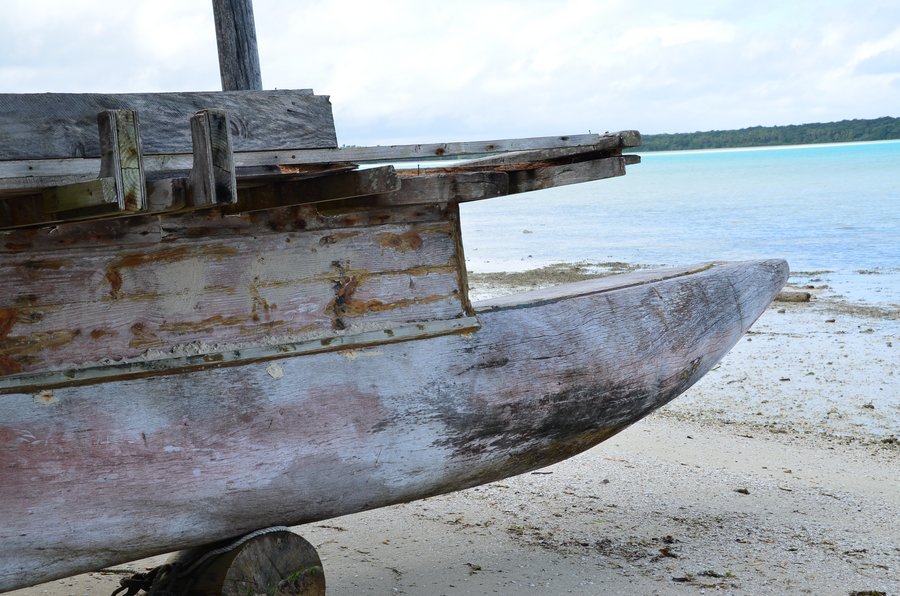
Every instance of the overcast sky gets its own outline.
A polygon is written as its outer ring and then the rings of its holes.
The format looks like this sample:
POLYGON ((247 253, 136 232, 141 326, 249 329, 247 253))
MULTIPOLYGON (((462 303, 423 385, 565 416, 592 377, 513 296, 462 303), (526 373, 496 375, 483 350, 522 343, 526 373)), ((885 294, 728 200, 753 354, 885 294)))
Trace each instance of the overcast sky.
MULTIPOLYGON (((254 0, 264 88, 308 88, 331 96, 340 144, 468 140, 637 129, 645 133, 678 132, 900 115, 900 3, 895 0, 693 0, 689 1, 511 0, 414 0, 404 1, 254 0)), ((212 90, 220 87, 210 0, 0 0, 0 92, 122 92, 212 90)))

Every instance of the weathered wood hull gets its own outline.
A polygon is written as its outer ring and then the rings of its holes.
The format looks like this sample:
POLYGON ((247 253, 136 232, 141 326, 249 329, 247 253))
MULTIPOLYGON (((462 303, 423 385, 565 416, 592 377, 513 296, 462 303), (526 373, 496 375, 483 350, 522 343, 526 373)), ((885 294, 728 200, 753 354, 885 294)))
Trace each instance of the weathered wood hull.
POLYGON ((171 375, 0 395, 0 590, 7 590, 154 554, 198 545, 276 524, 299 524, 461 489, 548 465, 596 445, 675 397, 699 379, 729 350, 771 301, 788 277, 784 261, 759 261, 603 279, 476 306, 479 330, 380 345, 300 355, 171 375))

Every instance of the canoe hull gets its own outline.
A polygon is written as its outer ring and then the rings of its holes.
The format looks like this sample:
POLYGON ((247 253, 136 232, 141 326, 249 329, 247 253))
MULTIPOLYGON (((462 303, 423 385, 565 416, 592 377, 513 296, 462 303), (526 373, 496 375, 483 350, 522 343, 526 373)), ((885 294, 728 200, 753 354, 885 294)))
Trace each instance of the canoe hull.
POLYGON ((603 280, 485 305, 478 313, 478 331, 352 349, 302 355, 180 374, 0 396, 0 516, 1 520, 0 590, 11 589, 164 552, 208 543, 266 526, 305 523, 466 488, 554 463, 599 443, 677 396, 709 370, 734 344, 764 310, 787 279, 787 265, 781 260, 708 266, 695 270, 624 277, 617 285, 603 280))

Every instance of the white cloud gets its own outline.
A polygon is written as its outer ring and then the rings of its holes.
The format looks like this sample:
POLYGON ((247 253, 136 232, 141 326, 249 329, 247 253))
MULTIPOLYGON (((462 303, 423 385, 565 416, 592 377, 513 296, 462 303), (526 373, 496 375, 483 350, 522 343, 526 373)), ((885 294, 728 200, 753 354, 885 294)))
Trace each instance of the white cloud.
MULTIPOLYGON (((742 3, 722 0, 676 4, 661 0, 622 2, 514 0, 431 2, 416 0, 367 1, 255 0, 255 7, 264 85, 268 88, 310 88, 332 96, 340 142, 376 143, 572 133, 633 127, 651 133, 897 115, 896 57, 900 51, 900 7, 888 0, 873 0, 863 5, 853 0, 742 3)), ((219 75, 209 1, 155 0, 74 2, 54 0, 7 0, 0 26, 0 90, 7 92, 54 91, 128 92, 217 88, 219 75)))

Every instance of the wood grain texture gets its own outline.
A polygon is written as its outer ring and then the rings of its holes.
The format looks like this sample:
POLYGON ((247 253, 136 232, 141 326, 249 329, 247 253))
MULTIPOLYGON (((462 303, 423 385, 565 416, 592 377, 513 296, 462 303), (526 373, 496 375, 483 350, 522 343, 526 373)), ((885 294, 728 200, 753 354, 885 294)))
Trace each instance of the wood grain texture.
MULTIPOLYGON (((347 147, 324 149, 285 148, 276 150, 250 149, 244 151, 236 144, 235 162, 237 167, 272 166, 323 163, 355 162, 359 163, 412 160, 424 160, 447 156, 466 156, 548 149, 563 149, 605 151, 623 147, 641 137, 635 130, 616 133, 575 135, 482 141, 362 147, 347 147)), ((82 180, 84 176, 95 177, 100 162, 92 159, 28 159, 4 157, 0 153, 0 189, 31 188, 82 180), (53 182, 59 177, 65 182, 53 182)), ((188 171, 191 167, 191 154, 186 150, 182 153, 163 155, 145 155, 145 168, 148 172, 171 171, 188 171)), ((0 93, 0 130, 2 130, 2 113, 4 96, 0 93)))
POLYGON ((345 226, 316 230, 304 229, 302 219, 293 230, 284 221, 274 230, 271 217, 245 221, 238 234, 220 234, 215 222, 232 219, 226 215, 180 219, 181 228, 156 235, 157 244, 143 243, 130 249, 114 243, 105 247, 89 242, 71 244, 64 253, 28 250, 0 259, 0 276, 6 280, 0 295, 0 312, 7 322, 0 337, 0 376, 58 370, 134 358, 155 359, 188 354, 205 354, 263 342, 311 340, 405 323, 462 317, 467 315, 458 273, 461 263, 457 253, 458 219, 454 211, 432 212, 440 219, 356 226, 347 218, 366 219, 367 212, 342 212, 345 226))
POLYGON ((101 156, 100 177, 114 178, 118 205, 121 211, 132 212, 140 211, 146 207, 146 193, 141 146, 140 121, 138 114, 130 110, 104 110, 97 115, 101 156))
MULTIPOLYGON (((326 596, 326 584, 322 563, 313 545, 300 536, 286 529, 268 532, 241 543, 233 549, 209 559, 194 572, 166 584, 174 594, 196 596, 246 596, 250 594, 261 594, 277 596, 326 596)), ((169 559, 168 563, 178 567, 174 570, 189 569, 212 548, 198 548, 178 553, 169 559)), ((230 546, 241 539, 225 544, 230 546)), ((212 547, 222 547, 218 543, 212 547)))
POLYGON ((190 177, 190 192, 189 201, 192 206, 199 206, 219 204, 228 204, 237 202, 237 187, 232 143, 227 111, 214 109, 198 111, 191 119, 193 151, 192 167, 190 177))
POLYGON ((262 84, 253 11, 252 0, 213 0, 213 6, 221 80, 223 91, 262 90, 262 84))
MULTIPOLYGON (((212 92, 137 94, 0 94, 0 135, 5 140, 0 146, 0 160, 40 160, 60 158, 99 158, 101 154, 96 125, 97 114, 106 110, 130 110, 138 112, 141 122, 141 142, 144 155, 167 154, 185 154, 188 170, 192 151, 190 119, 199 110, 213 108, 225 110, 229 116, 235 151, 335 148, 336 140, 330 101, 327 96, 313 95, 310 91, 277 90, 273 91, 212 92)), ((0 177, 31 176, 43 175, 35 168, 51 166, 51 162, 37 163, 33 161, 18 166, 18 174, 0 170, 0 177)), ((96 175, 98 163, 91 161, 83 165, 88 171, 56 171, 51 173, 67 175, 79 173, 96 175)))
POLYGON ((510 194, 534 191, 549 188, 597 180, 625 175, 625 160, 621 157, 611 157, 607 158, 563 165, 557 165, 509 172, 509 190, 510 194))
POLYGON ((5 521, 0 530, 0 590, 7 590, 158 553, 207 543, 271 525, 308 522, 465 488, 548 465, 601 442, 684 391, 714 365, 759 316, 787 279, 787 266, 782 260, 718 265, 696 272, 658 280, 623 277, 621 289, 601 281, 596 292, 580 287, 576 297, 527 304, 514 299, 478 313, 482 329, 473 333, 278 360, 280 374, 272 376, 264 363, 157 378, 0 396, 0 517, 5 521))

